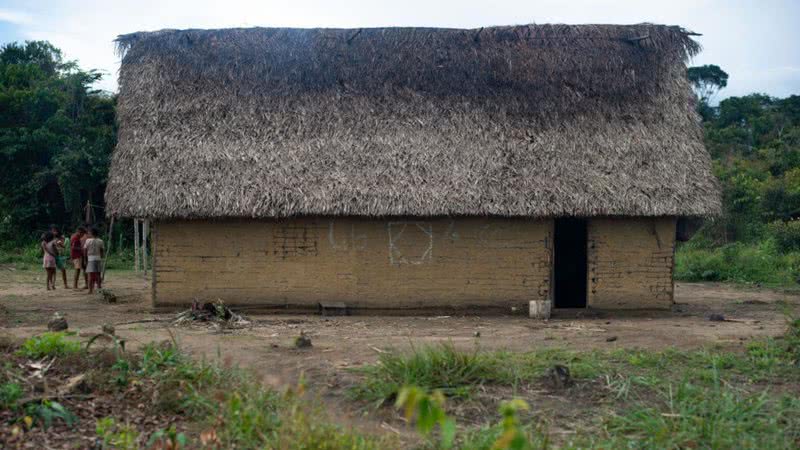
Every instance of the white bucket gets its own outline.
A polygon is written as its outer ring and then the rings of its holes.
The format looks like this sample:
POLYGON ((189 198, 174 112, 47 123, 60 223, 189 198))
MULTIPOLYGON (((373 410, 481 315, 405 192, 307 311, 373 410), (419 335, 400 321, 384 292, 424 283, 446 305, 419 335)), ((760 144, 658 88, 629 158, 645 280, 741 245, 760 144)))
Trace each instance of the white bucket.
POLYGON ((536 300, 529 302, 529 317, 533 319, 541 319, 546 320, 550 318, 552 306, 552 302, 549 300, 536 300))

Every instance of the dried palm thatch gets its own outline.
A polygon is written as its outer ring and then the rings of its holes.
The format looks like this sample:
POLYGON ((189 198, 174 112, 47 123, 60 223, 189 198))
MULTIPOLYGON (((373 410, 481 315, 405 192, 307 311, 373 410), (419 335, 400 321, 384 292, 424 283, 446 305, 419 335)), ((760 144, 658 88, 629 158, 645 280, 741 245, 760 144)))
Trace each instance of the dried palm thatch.
POLYGON ((719 190, 711 169, 685 73, 685 60, 700 48, 681 27, 643 24, 630 26, 604 25, 531 25, 464 30, 427 28, 166 30, 122 35, 117 41, 122 58, 119 105, 119 142, 114 154, 106 196, 109 214, 156 218, 284 217, 298 215, 491 215, 541 217, 558 216, 709 216, 720 212, 719 190))

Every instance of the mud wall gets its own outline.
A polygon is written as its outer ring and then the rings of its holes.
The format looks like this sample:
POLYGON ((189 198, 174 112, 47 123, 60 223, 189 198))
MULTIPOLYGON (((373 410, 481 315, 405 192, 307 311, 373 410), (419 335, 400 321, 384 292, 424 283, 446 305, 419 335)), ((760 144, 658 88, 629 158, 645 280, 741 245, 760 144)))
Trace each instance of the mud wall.
POLYGON ((550 298, 552 221, 491 218, 455 218, 374 220, 354 218, 303 218, 281 221, 185 221, 156 223, 153 232, 154 256, 153 298, 156 306, 186 305, 194 299, 209 300, 221 299, 230 304, 255 305, 264 307, 315 308, 318 302, 344 302, 348 307, 383 309, 436 309, 489 308, 509 312, 512 306, 526 314, 529 300, 550 298))
POLYGON ((587 303, 589 307, 614 309, 635 308, 670 308, 673 302, 673 269, 676 222, 674 218, 636 218, 634 219, 591 219, 588 223, 588 293, 587 303))

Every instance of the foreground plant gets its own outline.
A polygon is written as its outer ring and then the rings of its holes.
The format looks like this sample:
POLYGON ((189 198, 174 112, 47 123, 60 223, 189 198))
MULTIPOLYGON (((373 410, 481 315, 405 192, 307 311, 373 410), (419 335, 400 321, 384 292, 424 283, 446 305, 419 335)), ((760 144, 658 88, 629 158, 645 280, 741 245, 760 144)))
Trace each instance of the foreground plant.
POLYGON ((71 341, 66 339, 67 333, 61 332, 45 332, 40 335, 27 339, 22 345, 18 352, 22 356, 33 359, 37 359, 45 357, 57 357, 77 353, 81 351, 81 346, 79 342, 71 341))
POLYGON ((451 448, 455 437, 456 427, 455 420, 447 416, 444 409, 445 398, 441 391, 435 391, 429 394, 420 388, 413 386, 406 386, 401 389, 397 397, 396 407, 404 409, 406 420, 410 420, 415 417, 416 428, 424 437, 430 435, 436 425, 440 427, 440 438, 439 447, 445 449, 451 448))
MULTIPOLYGON (((415 386, 405 386, 400 391, 395 406, 404 410, 406 420, 410 421, 414 419, 417 431, 436 449, 449 449, 456 445, 462 449, 521 450, 526 450, 534 448, 532 438, 521 425, 518 415, 521 411, 527 411, 531 408, 525 400, 517 399, 503 402, 500 407, 500 414, 502 419, 499 425, 485 430, 477 435, 468 435, 464 437, 456 444, 456 420, 448 416, 445 410, 445 397, 439 390, 429 393, 415 386), (432 440, 431 436, 437 424, 439 428, 438 440, 432 440)), ((538 447, 543 449, 548 447, 546 438, 538 447)))

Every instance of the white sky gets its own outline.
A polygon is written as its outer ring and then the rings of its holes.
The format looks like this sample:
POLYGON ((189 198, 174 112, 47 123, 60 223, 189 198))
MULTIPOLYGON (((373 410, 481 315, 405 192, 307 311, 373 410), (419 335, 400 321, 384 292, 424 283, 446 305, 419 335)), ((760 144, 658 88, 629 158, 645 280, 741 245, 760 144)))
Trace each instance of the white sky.
POLYGON ((213 28, 257 26, 316 27, 428 26, 470 28, 483 26, 534 23, 608 23, 627 24, 645 22, 680 25, 704 35, 697 38, 705 49, 691 64, 717 64, 730 74, 729 85, 718 98, 760 92, 781 97, 800 93, 800 0, 671 0, 651 1, 619 0, 479 0, 406 0, 390 1, 372 0, 312 1, 308 0, 260 1, 226 0, 138 0, 75 0, 53 1, 31 0, 0 0, 0 43, 18 40, 48 40, 64 51, 68 59, 77 59, 82 67, 100 69, 108 74, 98 87, 111 91, 116 90, 116 80, 119 63, 113 52, 113 40, 117 35, 137 31, 167 28, 213 28))

